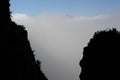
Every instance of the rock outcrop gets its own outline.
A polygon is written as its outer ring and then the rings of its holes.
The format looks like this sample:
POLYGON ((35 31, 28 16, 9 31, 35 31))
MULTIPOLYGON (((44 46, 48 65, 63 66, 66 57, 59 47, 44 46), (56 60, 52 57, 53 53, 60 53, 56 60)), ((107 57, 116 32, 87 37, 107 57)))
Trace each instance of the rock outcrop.
POLYGON ((36 60, 34 56, 33 52, 31 48, 30 43, 28 39, 28 34, 23 25, 18 25, 14 22, 11 19, 11 15, 10 17, 11 11, 10 13, 9 6, 10 8, 9 0, 0 0, 0 32, 1 39, 0 40, 0 44, 1 66, 0 72, 1 74, 1 80, 48 80, 42 72, 40 68, 40 61, 36 60))
POLYGON ((80 75, 80 80, 118 80, 120 79, 119 75, 120 75, 119 73, 120 69, 120 54, 119 56, 120 52, 120 32, 113 28, 113 29, 106 31, 99 31, 94 34, 93 38, 91 38, 89 44, 88 42, 88 46, 84 48, 83 57, 81 61, 80 60, 80 65, 82 69, 82 71, 80 75))

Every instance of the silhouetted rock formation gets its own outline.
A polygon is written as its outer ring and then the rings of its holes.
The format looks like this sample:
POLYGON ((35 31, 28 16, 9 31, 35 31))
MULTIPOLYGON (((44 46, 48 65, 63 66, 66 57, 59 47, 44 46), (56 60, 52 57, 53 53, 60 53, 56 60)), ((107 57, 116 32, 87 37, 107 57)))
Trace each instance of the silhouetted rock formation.
POLYGON ((92 38, 88 44, 88 46, 84 48, 83 57, 81 61, 80 60, 80 65, 82 69, 82 71, 80 75, 80 80, 118 80, 120 79, 119 75, 120 77, 119 71, 120 73, 120 55, 119 57, 120 51, 120 32, 119 32, 115 29, 111 29, 113 30, 103 31, 99 31, 95 33, 93 38, 92 38))
POLYGON ((1 76, 1 80, 47 80, 47 79, 40 69, 40 62, 35 60, 32 49, 31 50, 30 44, 28 40, 28 37, 27 32, 24 27, 25 26, 18 25, 15 23, 11 21, 10 14, 9 5, 10 7, 9 0, 0 0, 0 31, 0 37, 1 35, 0 44, 0 48, 1 62, 2 62, 1 65, 2 66, 0 70, 1 76))

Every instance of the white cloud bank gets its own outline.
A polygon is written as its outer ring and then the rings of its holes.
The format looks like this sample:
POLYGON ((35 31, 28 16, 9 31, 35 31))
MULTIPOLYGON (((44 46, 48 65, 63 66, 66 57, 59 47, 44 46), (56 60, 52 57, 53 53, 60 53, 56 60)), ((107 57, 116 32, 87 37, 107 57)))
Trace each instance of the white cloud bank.
POLYGON ((25 14, 15 14, 11 15, 14 17, 12 19, 19 24, 24 24, 27 29, 29 33, 29 38, 32 46, 35 51, 35 53, 37 56, 42 62, 42 69, 48 78, 50 80, 79 80, 80 69, 79 62, 82 56, 82 50, 87 44, 89 40, 97 30, 104 30, 104 29, 116 27, 118 29, 120 29, 120 14, 116 13, 118 14, 105 15, 101 15, 86 17, 87 16, 76 17, 67 15, 55 14, 41 14, 37 16, 34 16, 32 17, 25 14))

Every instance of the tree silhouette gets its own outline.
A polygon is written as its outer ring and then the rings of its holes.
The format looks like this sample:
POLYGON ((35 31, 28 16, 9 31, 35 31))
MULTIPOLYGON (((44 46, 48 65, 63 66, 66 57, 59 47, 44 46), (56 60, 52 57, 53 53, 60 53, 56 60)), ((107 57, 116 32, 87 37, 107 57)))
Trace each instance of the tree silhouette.
POLYGON ((0 31, 0 38, 1 36, 0 43, 0 52, 1 58, 0 56, 1 62, 1 66, 0 70, 1 76, 1 80, 48 80, 42 72, 40 68, 40 62, 35 60, 34 55, 29 42, 28 38, 28 34, 23 25, 18 25, 14 22, 11 20, 10 15, 11 11, 10 13, 9 6, 10 8, 9 0, 0 0, 0 31))
POLYGON ((95 33, 93 38, 91 38, 89 44, 88 42, 88 46, 84 48, 83 57, 81 61, 80 60, 80 65, 82 69, 82 71, 80 75, 80 80, 110 80, 110 79, 114 80, 118 80, 120 79, 119 75, 120 67, 119 62, 120 64, 120 55, 119 57, 120 51, 120 32, 118 32, 114 27, 113 29, 106 31, 99 31, 95 33))

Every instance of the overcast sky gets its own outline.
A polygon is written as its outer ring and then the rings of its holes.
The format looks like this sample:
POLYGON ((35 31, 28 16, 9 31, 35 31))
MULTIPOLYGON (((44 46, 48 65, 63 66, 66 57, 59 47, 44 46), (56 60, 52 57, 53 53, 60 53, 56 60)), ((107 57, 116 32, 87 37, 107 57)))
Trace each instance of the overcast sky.
POLYGON ((34 51, 35 49, 36 58, 41 60, 42 64, 42 69, 45 74, 48 78, 50 80, 79 80, 79 75, 81 70, 79 64, 79 62, 82 57, 83 48, 86 46, 90 39, 96 31, 101 30, 110 29, 114 27, 120 30, 120 4, 120 0, 28 0, 11 0, 11 4, 12 18, 16 23, 24 25, 28 31, 29 35, 29 40, 34 51))

